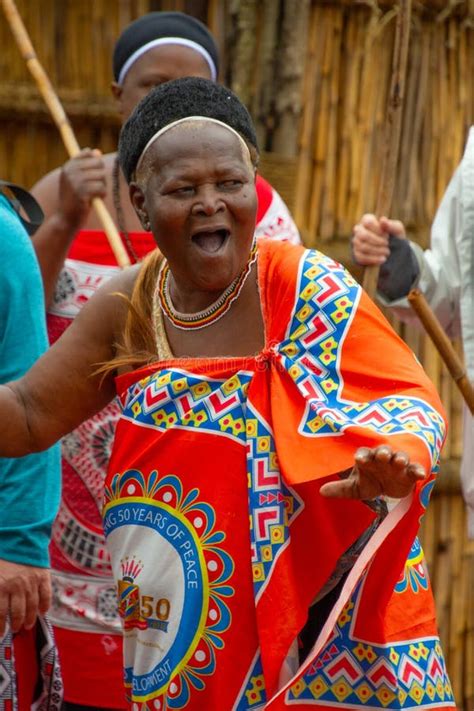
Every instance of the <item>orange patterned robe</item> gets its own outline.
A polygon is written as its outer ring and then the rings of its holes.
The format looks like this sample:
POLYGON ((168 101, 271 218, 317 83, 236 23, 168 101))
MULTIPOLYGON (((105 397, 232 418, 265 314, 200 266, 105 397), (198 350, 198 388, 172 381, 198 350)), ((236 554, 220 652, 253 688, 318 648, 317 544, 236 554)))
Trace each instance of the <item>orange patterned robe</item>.
POLYGON ((370 526, 376 514, 363 502, 322 498, 319 485, 352 465, 356 448, 386 443, 407 453, 431 472, 436 466, 445 431, 441 405, 436 392, 413 355, 346 271, 319 253, 288 245, 260 241, 258 263, 260 293, 266 332, 266 348, 254 358, 170 359, 117 379, 123 408, 109 468, 103 517, 124 626, 124 679, 133 708, 238 711, 254 709, 427 709, 456 708, 437 634, 433 601, 417 531, 433 485, 432 475, 390 511, 360 552, 308 656, 300 666, 296 646, 311 605, 345 553, 370 526))

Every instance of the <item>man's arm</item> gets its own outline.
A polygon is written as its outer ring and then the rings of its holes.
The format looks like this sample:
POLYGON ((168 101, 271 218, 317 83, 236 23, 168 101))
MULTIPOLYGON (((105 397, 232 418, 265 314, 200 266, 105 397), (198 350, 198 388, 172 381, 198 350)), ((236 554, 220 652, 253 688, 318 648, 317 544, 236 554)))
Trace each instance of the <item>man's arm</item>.
MULTIPOLYGON (((45 612, 50 603, 51 591, 48 548, 52 524, 59 504, 60 480, 59 451, 54 448, 40 454, 13 460, 0 459, 0 509, 2 513, 0 524, 0 637, 4 632, 7 614, 14 632, 24 625, 32 627, 39 612, 45 612)), ((0 382, 21 376, 35 361, 47 347, 42 285, 39 270, 30 240, 13 210, 3 196, 0 200, 0 258, 2 265, 0 276, 0 382)))
POLYGON ((381 265, 378 297, 383 304, 393 308, 397 316, 405 322, 419 323, 405 297, 414 285, 423 292, 438 319, 452 338, 460 334, 460 303, 463 262, 460 245, 472 243, 471 225, 474 202, 474 134, 471 134, 461 163, 450 182, 439 207, 432 225, 429 250, 422 250, 420 246, 406 239, 402 223, 366 214, 355 227, 352 239, 352 248, 355 261, 360 265, 377 264, 381 265))

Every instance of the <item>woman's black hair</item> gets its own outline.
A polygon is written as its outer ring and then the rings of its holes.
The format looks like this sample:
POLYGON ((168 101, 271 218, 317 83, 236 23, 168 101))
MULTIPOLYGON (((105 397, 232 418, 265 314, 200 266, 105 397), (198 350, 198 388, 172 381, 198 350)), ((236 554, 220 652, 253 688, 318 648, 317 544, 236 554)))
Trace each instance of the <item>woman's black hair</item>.
POLYGON ((186 77, 161 84, 153 89, 137 106, 122 128, 119 139, 118 154, 119 161, 126 180, 130 182, 139 159, 146 145, 155 133, 173 122, 191 116, 203 116, 216 119, 226 124, 239 133, 256 155, 258 155, 257 140, 252 120, 247 109, 233 92, 227 88, 206 79, 194 77, 186 77))

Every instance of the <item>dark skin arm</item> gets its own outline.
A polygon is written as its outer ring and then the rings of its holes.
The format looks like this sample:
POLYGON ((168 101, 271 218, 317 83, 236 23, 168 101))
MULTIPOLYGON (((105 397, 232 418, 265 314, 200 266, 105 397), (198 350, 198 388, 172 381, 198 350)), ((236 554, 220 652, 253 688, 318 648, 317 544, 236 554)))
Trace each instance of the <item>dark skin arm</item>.
POLYGON ((108 404, 115 395, 113 373, 107 376, 93 375, 99 364, 109 361, 114 355, 114 345, 123 329, 127 308, 123 300, 115 295, 116 291, 129 295, 139 269, 134 267, 121 273, 108 282, 85 306, 65 333, 43 357, 39 359, 27 374, 21 379, 0 387, 0 419, 2 423, 2 434, 0 438, 0 456, 20 456, 45 449, 108 404))
POLYGON ((68 161, 63 167, 48 174, 33 187, 31 192, 40 204, 45 214, 45 221, 32 238, 40 266, 44 283, 46 303, 50 303, 56 282, 72 241, 78 230, 85 227, 94 228, 93 224, 89 226, 92 198, 97 197, 105 198, 107 191, 107 168, 99 150, 84 149, 78 156, 68 161))
MULTIPOLYGON (((122 331, 127 308, 125 302, 114 294, 116 290, 129 296, 139 268, 135 267, 121 273, 100 290, 83 309, 63 336, 33 367, 22 379, 0 387, 0 452, 6 456, 18 456, 44 449, 108 403, 115 395, 112 373, 101 382, 101 377, 92 375, 100 362, 108 361, 114 354, 114 345, 122 331)), ((45 613, 50 606, 52 593, 49 569, 19 564, 0 559, 0 637, 4 633, 8 614, 13 633, 25 626, 28 630, 34 625, 38 613, 45 613)))

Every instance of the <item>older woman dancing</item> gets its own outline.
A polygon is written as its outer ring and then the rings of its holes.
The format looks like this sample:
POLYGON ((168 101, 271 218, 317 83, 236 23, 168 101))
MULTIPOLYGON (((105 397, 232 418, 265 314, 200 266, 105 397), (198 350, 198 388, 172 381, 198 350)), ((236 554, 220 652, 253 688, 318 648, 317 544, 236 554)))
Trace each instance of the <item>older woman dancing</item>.
POLYGON ((152 229, 159 249, 143 263, 117 276, 90 300, 64 335, 24 378, 0 389, 0 410, 3 420, 0 455, 17 456, 46 447, 119 394, 123 406, 107 478, 103 516, 124 625, 124 676, 130 701, 136 709, 238 710, 300 708, 412 708, 414 702, 434 708, 455 708, 437 634, 433 602, 417 534, 419 520, 426 507, 445 430, 439 398, 418 363, 349 274, 329 258, 299 246, 254 240, 256 139, 249 114, 232 92, 202 78, 176 80, 156 88, 141 102, 122 130, 118 155, 143 229, 152 229), (400 499, 389 512, 384 497, 400 499))
MULTIPOLYGON (((51 558, 54 595, 49 617, 53 623, 64 683, 65 711, 82 711, 75 705, 113 709, 124 708, 120 691, 115 698, 109 689, 120 687, 122 650, 121 625, 115 602, 113 578, 101 522, 101 497, 115 428, 121 410, 115 399, 102 411, 67 435, 62 442, 62 493, 59 513, 54 525, 50 552, 51 558)), ((51 343, 58 339, 93 293, 119 270, 116 261, 91 205, 91 197, 102 196, 116 220, 132 264, 153 250, 155 243, 152 235, 144 231, 129 200, 128 187, 118 164, 116 153, 101 156, 86 148, 62 167, 44 177, 32 190, 44 209, 46 220, 33 240, 42 271, 48 306, 48 331, 51 343)), ((112 88, 123 122, 153 86, 186 76, 197 76, 215 80, 219 70, 219 55, 215 40, 207 28, 195 18, 180 12, 152 12, 144 15, 127 26, 118 38, 113 55, 114 82, 112 88)), ((270 239, 284 239, 300 244, 298 231, 280 195, 258 174, 255 184, 258 204, 255 233, 270 239)))

